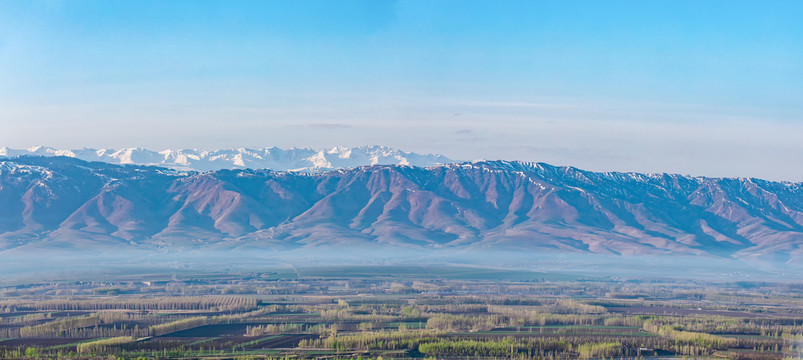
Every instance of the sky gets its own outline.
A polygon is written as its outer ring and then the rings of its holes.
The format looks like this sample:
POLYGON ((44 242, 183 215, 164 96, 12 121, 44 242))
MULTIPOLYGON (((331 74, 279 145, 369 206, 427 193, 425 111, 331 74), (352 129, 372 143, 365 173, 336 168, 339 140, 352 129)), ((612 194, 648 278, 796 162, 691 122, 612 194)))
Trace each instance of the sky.
POLYGON ((803 182, 803 1, 477 1, 463 0, 181 1, 49 0, 45 1, 0 1, 0 147, 20 148, 43 145, 59 148, 167 148, 314 147, 385 145, 420 153, 439 153, 458 160, 497 159, 537 161, 601 171, 667 172, 708 176, 754 177, 803 182))

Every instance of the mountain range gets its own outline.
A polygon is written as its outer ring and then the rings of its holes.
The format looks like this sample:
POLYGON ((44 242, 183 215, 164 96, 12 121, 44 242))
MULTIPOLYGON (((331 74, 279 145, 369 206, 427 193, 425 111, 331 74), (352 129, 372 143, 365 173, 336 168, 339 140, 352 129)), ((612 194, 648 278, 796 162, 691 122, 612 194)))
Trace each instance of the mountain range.
POLYGON ((96 149, 86 148, 70 150, 57 149, 43 146, 34 146, 23 150, 0 147, 0 157, 11 157, 28 155, 43 156, 64 156, 89 161, 98 161, 116 164, 152 165, 181 170, 200 171, 211 171, 225 169, 270 169, 278 171, 303 171, 312 172, 355 167, 365 165, 396 165, 429 166, 455 162, 441 155, 424 155, 406 152, 384 146, 336 147, 329 149, 296 148, 284 149, 273 147, 254 149, 241 148, 212 150, 194 149, 170 149, 155 151, 142 148, 106 149, 96 149))
POLYGON ((0 250, 46 247, 83 249, 100 247, 143 248, 250 248, 271 250, 328 246, 346 246, 430 249, 503 249, 534 253, 557 252, 605 254, 630 256, 670 254, 701 255, 740 259, 765 259, 793 264, 803 259, 803 184, 744 178, 709 178, 669 174, 603 173, 545 164, 503 161, 481 161, 419 167, 406 165, 373 165, 327 171, 301 172, 249 169, 228 169, 204 172, 184 171, 151 166, 107 164, 68 157, 24 156, 0 160, 0 250))

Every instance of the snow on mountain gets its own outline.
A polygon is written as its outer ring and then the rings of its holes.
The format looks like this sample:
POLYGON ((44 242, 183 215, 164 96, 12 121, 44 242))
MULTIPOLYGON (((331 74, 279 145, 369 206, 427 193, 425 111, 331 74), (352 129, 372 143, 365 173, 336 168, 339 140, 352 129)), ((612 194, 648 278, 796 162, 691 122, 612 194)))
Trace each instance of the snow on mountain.
MULTIPOLYGON (((65 157, 21 157, 0 162, 0 251, 28 246, 86 249, 127 246, 147 248, 232 247, 243 246, 269 250, 324 246, 388 246, 428 249, 506 249, 537 254, 551 252, 584 253, 632 256, 673 254, 686 256, 709 255, 714 257, 803 264, 803 184, 747 179, 694 177, 670 174, 600 173, 562 166, 504 161, 484 161, 436 166, 426 168, 390 165, 311 173, 281 172, 246 169, 192 173, 149 167, 123 167, 65 157)), ((313 152, 320 166, 337 166, 338 158, 381 162, 381 155, 373 161, 339 149, 326 153, 313 152)), ((138 150, 125 153, 126 159, 140 159, 138 150)))
POLYGON ((298 171, 315 172, 369 165, 407 165, 424 167, 454 162, 441 155, 428 154, 424 155, 403 151, 383 146, 337 147, 326 149, 297 148, 283 149, 275 147, 267 147, 259 149, 250 149, 246 148, 213 150, 193 149, 168 149, 159 152, 141 148, 127 148, 118 150, 85 148, 70 150, 63 150, 40 146, 35 146, 24 150, 0 148, 0 157, 13 157, 25 155, 46 156, 65 156, 87 161, 97 161, 116 164, 155 165, 181 170, 202 171, 212 171, 224 169, 270 169, 280 171, 298 171))

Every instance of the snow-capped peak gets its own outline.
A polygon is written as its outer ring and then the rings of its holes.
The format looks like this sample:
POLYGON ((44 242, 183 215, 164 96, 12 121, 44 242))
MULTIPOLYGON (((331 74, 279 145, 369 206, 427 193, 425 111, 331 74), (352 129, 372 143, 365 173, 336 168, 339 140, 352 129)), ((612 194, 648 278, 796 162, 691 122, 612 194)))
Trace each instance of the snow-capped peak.
POLYGON ((0 148, 0 156, 13 157, 26 155, 45 156, 63 156, 76 158, 87 161, 97 161, 116 164, 153 165, 188 171, 206 171, 241 168, 270 169, 280 171, 323 171, 369 165, 395 165, 430 166, 455 162, 441 155, 411 153, 383 146, 362 146, 353 148, 338 146, 328 149, 295 148, 285 149, 270 147, 255 149, 244 148, 211 150, 197 149, 168 149, 160 151, 154 151, 142 148, 104 149, 85 148, 70 150, 61 150, 43 146, 34 146, 24 150, 17 150, 4 147, 0 148))

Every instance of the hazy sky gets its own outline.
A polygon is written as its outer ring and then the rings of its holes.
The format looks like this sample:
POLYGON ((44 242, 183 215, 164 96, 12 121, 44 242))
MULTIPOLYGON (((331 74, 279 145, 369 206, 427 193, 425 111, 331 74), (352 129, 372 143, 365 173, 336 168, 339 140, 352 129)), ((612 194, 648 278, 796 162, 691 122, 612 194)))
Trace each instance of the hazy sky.
POLYGON ((0 1, 0 146, 23 148, 38 144, 62 148, 97 147, 200 148, 385 145, 416 152, 435 152, 466 161, 482 158, 540 161, 595 170, 666 172, 719 176, 746 176, 803 181, 803 1, 791 1, 444 1, 342 1, 127 1, 0 1))

